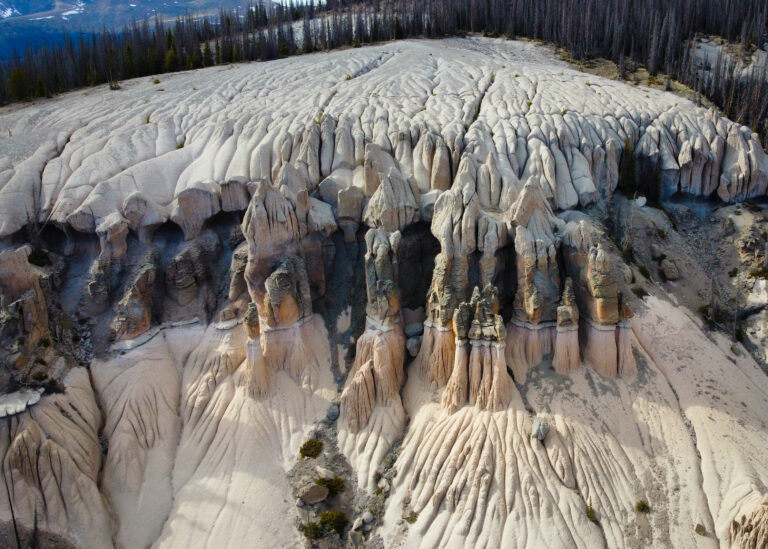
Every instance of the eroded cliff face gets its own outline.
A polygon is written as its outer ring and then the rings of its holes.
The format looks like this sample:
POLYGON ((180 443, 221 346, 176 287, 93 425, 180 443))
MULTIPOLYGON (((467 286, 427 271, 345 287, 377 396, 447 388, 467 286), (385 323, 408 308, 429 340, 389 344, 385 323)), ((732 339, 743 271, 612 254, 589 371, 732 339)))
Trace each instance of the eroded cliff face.
POLYGON ((54 119, 61 135, 0 174, 1 390, 14 396, 0 445, 6 491, 0 490, 4 540, 41 531, 81 547, 283 547, 303 544, 299 529, 338 501, 307 492, 295 468, 301 444, 313 437, 323 441, 335 475, 348 470, 346 506, 355 517, 345 539, 326 532, 330 545, 559 547, 706 546, 753 543, 765 529, 768 380, 748 354, 734 358, 720 335, 707 339, 695 321, 663 299, 675 287, 656 285, 646 301, 636 289, 642 269, 627 264, 627 244, 617 248, 616 205, 642 212, 650 209, 614 195, 625 144, 633 143, 638 170, 658 179, 664 196, 680 191, 731 202, 766 195, 768 159, 749 130, 676 97, 581 75, 560 67, 533 45, 485 39, 437 43, 409 42, 175 76, 161 98, 139 82, 128 83, 118 109, 97 103, 81 118, 74 95, 0 116, 0 120, 39 127, 54 119), (633 510, 640 498, 651 503, 649 516, 633 510), (688 388, 687 371, 701 382, 688 388))

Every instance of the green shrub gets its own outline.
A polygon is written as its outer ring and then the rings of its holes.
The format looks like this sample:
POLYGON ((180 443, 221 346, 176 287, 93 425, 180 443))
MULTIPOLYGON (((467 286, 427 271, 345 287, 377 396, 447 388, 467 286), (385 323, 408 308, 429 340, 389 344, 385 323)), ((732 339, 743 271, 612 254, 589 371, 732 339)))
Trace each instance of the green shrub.
POLYGON ((587 517, 591 522, 596 523, 597 523, 597 519, 595 510, 592 505, 590 500, 587 507, 586 512, 587 517))
POLYGON ((316 439, 309 439, 302 445, 300 449, 300 453, 301 457, 308 458, 316 458, 321 452, 323 448, 323 441, 316 439))
POLYGON ((329 511, 325 511, 320 514, 318 522, 321 527, 325 530, 333 530, 340 536, 342 536, 349 521, 344 513, 340 511, 333 510, 329 511))
POLYGON ((347 81, 351 80, 352 78, 353 77, 349 74, 346 74, 345 79, 347 81))
POLYGON ((156 85, 160 83, 160 80, 158 78, 154 78, 152 83, 156 85))
POLYGON ((636 502, 635 506, 635 510, 638 512, 645 513, 649 513, 650 512, 650 508, 648 504, 645 500, 641 499, 636 502))
POLYGON ((327 488, 329 492, 329 497, 333 497, 345 490, 345 483, 343 478, 338 476, 330 478, 321 477, 314 482, 319 485, 327 488))
POLYGON ((632 291, 638 298, 642 299, 650 294, 642 287, 640 286, 634 286, 633 288, 632 286, 632 291))
POLYGON ((48 376, 46 372, 42 371, 38 371, 31 375, 33 380, 38 382, 42 382, 48 379, 48 376))
POLYGON ((634 251, 632 243, 627 242, 624 247, 622 251, 624 259, 628 263, 635 263, 635 258, 634 251))
POLYGON ((323 535, 323 531, 320 525, 315 522, 311 521, 305 525, 303 529, 303 533, 305 537, 311 540, 316 540, 320 539, 323 535))
POLYGON ((657 229, 657 233, 660 238, 665 239, 666 239, 668 235, 667 231, 663 228, 662 229, 661 227, 657 229))
POLYGON ((185 144, 185 140, 183 139, 177 144, 176 149, 180 149, 184 148, 185 144))
POLYGON ((650 279, 650 272, 647 266, 643 264, 642 264, 638 266, 639 273, 640 272, 646 279, 650 279))

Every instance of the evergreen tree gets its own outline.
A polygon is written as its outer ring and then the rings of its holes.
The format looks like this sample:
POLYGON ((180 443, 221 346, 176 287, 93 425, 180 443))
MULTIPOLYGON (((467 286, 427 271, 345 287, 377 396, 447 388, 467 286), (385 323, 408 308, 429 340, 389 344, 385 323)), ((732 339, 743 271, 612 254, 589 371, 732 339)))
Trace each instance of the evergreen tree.
POLYGON ((27 75, 20 67, 15 67, 9 72, 8 82, 8 86, 11 98, 17 101, 27 99, 30 95, 29 83, 27 75))
POLYGON ((206 67, 213 65, 213 61, 214 63, 212 52, 208 41, 206 41, 204 45, 203 54, 203 66, 206 67))

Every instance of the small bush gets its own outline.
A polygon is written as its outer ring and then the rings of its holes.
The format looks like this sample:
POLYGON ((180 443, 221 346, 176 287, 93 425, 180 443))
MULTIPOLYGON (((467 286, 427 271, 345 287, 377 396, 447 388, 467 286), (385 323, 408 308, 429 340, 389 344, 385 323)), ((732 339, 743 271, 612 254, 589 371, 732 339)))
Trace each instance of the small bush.
POLYGON ((768 279, 768 268, 764 267, 760 267, 762 268, 752 270, 750 271, 748 276, 751 278, 757 278, 768 279))
POLYGON ((634 286, 633 288, 632 286, 632 291, 638 298, 642 299, 650 294, 642 287, 640 286, 634 286))
POLYGON ((740 326, 739 325, 736 329, 735 334, 735 339, 739 342, 743 342, 746 336, 744 329, 740 326))
POLYGON ((150 115, 146 115, 145 122, 147 124, 151 123, 150 122, 150 115))
POLYGON ((595 510, 592 505, 590 500, 587 507, 586 512, 587 517, 591 522, 596 523, 597 523, 597 519, 595 510))
POLYGON ((566 108, 563 108, 562 111, 561 115, 562 113, 563 117, 568 112, 566 108))
POLYGON ((404 520, 410 524, 414 524, 418 519, 419 513, 415 512, 416 511, 411 511, 409 514, 404 517, 403 516, 404 520))
POLYGON ((311 521, 305 525, 303 529, 303 533, 305 537, 311 540, 317 540, 323 537, 323 531, 321 527, 317 522, 311 521))
POLYGON ((642 264, 638 266, 639 273, 640 272, 646 279, 650 279, 650 272, 647 266, 643 264, 642 264))
POLYGON ((48 376, 46 372, 42 371, 39 371, 32 374, 32 379, 37 382, 42 382, 47 380, 48 376))
POLYGON ((649 513, 650 512, 650 508, 648 504, 645 500, 641 499, 636 502, 635 506, 635 510, 638 512, 645 513, 649 513))
POLYGON ((518 78, 521 76, 517 73, 515 73, 514 77, 517 78, 518 78))
POLYGON ((342 536, 349 521, 343 512, 333 510, 331 511, 325 511, 320 514, 318 522, 320 526, 325 530, 333 530, 340 536, 342 536))
POLYGON ((303 444, 300 449, 300 453, 301 457, 308 458, 316 458, 321 452, 323 448, 323 441, 316 439, 310 439, 303 444))
POLYGON ((623 257, 627 263, 635 263, 635 258, 634 251, 632 243, 627 242, 622 251, 623 257))
POLYGON ((353 77, 349 74, 346 74, 345 79, 347 81, 351 80, 352 78, 353 77))
POLYGON ((733 278, 737 276, 738 272, 738 268, 736 267, 734 267, 734 268, 728 271, 728 276, 731 278, 733 278))
POLYGON ((156 85, 160 83, 160 80, 158 78, 154 78, 152 83, 156 85))
POLYGON ((333 497, 345 490, 345 483, 343 478, 338 476, 330 478, 321 477, 314 482, 319 485, 327 488, 329 492, 329 497, 333 497))
POLYGON ((665 239, 669 236, 668 235, 667 231, 663 228, 662 229, 661 227, 657 229, 657 233, 660 238, 665 239))
POLYGON ((182 140, 177 144, 176 149, 183 149, 185 145, 185 140, 182 140))
POLYGON ((529 108, 532 104, 532 101, 528 100, 529 101, 526 101, 527 106, 529 106, 529 108))

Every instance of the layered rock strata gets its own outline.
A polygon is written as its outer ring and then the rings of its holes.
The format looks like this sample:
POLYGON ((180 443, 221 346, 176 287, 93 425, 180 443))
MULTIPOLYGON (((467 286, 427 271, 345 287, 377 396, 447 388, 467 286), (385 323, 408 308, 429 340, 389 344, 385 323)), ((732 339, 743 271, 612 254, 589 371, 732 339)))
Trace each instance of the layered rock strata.
POLYGON ((507 373, 504 355, 506 332, 502 317, 498 314, 499 307, 497 289, 488 283, 482 292, 475 286, 470 302, 461 302, 454 312, 453 327, 456 347, 452 372, 442 396, 443 407, 451 413, 468 403, 481 409, 496 411, 504 409, 509 405, 513 390, 513 382, 507 373))
POLYGON ((400 301, 398 252, 401 236, 399 231, 390 234, 385 229, 369 229, 365 236, 366 250, 364 266, 367 298, 365 330, 356 342, 355 357, 340 399, 339 444, 344 453, 356 467, 360 485, 371 489, 375 487, 375 472, 384 455, 402 431, 406 418, 399 394, 404 376, 405 342, 400 301))
POLYGON ((611 376, 633 377, 636 372, 635 360, 631 350, 631 333, 629 321, 632 315, 619 288, 611 258, 599 241, 595 228, 583 220, 578 223, 572 222, 565 227, 563 241, 565 270, 573 281, 575 297, 581 311, 581 325, 586 342, 583 351, 585 361, 603 374, 611 376))
POLYGON ((313 350, 304 343, 312 340, 304 333, 318 328, 314 325, 323 321, 312 313, 312 292, 322 296, 325 290, 321 241, 336 229, 336 224, 328 206, 310 197, 289 168, 284 166, 278 174, 276 186, 263 181, 257 184, 243 222, 243 231, 248 247, 248 260, 244 273, 245 281, 252 301, 255 305, 258 321, 251 315, 247 322, 249 337, 247 357, 250 377, 249 387, 252 395, 265 395, 269 390, 269 378, 275 370, 285 370, 307 387, 313 387, 318 374, 313 350))

